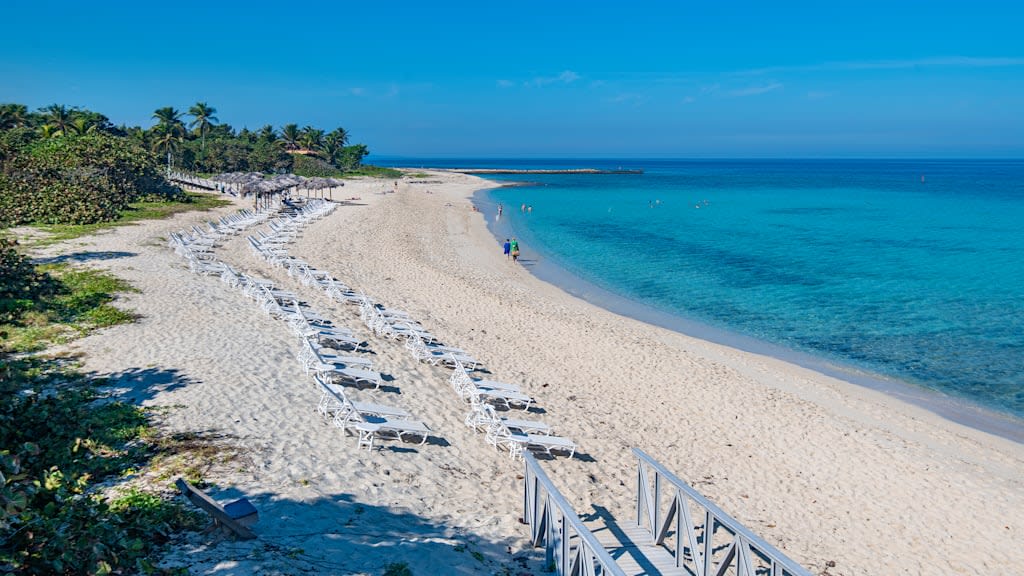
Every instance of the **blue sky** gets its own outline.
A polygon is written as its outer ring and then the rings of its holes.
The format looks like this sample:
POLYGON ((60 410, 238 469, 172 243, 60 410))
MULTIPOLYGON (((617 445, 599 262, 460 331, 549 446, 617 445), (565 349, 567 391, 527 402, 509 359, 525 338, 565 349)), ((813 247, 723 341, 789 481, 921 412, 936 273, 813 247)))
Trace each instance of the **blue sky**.
POLYGON ((341 126, 379 155, 767 157, 1024 157, 1024 3, 975 1, 687 2, 315 2, 304 2, 250 2, 243 8, 213 2, 137 3, 19 2, 4 6, 5 21, 0 39, 0 102, 19 102, 35 108, 54 103, 82 106, 107 114, 115 123, 150 126, 154 109, 169 105, 185 110, 199 100, 216 107, 219 119, 238 128, 293 123, 330 129, 341 126))

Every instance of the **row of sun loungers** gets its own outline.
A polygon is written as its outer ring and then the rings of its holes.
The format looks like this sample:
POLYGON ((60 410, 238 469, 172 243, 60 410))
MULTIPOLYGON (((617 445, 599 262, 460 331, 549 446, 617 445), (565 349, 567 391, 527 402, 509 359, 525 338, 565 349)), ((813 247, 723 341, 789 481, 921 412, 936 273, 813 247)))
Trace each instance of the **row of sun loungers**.
POLYGON ((331 420, 335 426, 349 432, 355 431, 359 446, 371 449, 375 437, 392 437, 406 442, 410 438, 418 438, 420 444, 425 443, 432 432, 423 422, 413 419, 409 413, 399 408, 369 403, 351 401, 347 398, 343 387, 328 382, 318 376, 314 378, 321 389, 321 398, 317 408, 320 413, 331 420))
POLYGON ((552 427, 542 422, 500 416, 496 407, 506 411, 516 408, 526 411, 536 402, 516 385, 472 376, 481 363, 464 350, 444 345, 406 312, 381 306, 326 273, 287 253, 287 244, 295 240, 304 226, 329 212, 333 204, 312 202, 292 216, 269 220, 244 213, 211 225, 208 230, 198 228, 172 236, 171 245, 188 259, 193 272, 220 276, 224 282, 239 289, 258 302, 265 312, 286 322, 300 341, 298 360, 320 389, 321 398, 316 409, 337 427, 357 437, 357 446, 372 449, 375 438, 387 438, 424 443, 432 433, 428 426, 399 408, 348 400, 343 386, 381 388, 383 377, 373 368, 371 359, 354 354, 367 346, 349 330, 335 325, 306 306, 295 293, 278 288, 270 281, 241 274, 215 258, 213 252, 222 239, 265 221, 271 233, 258 231, 247 238, 253 251, 272 265, 286 270, 288 274, 306 286, 320 288, 330 297, 341 303, 358 304, 361 320, 379 337, 404 340, 404 345, 417 360, 453 369, 449 381, 458 397, 469 404, 470 410, 465 419, 466 426, 485 433, 487 443, 517 459, 526 450, 561 451, 573 456, 576 446, 570 439, 553 435, 552 427))
MULTIPOLYGON (((365 350, 365 343, 356 338, 350 330, 333 325, 303 306, 294 294, 278 292, 266 301, 267 311, 285 318, 300 340, 300 349, 297 358, 320 389, 321 397, 316 409, 337 427, 357 437, 357 446, 372 450, 375 439, 389 438, 403 441, 416 440, 422 445, 433 433, 425 423, 414 419, 404 409, 377 404, 352 401, 346 397, 344 385, 360 387, 367 385, 379 390, 383 380, 382 375, 373 369, 371 359, 348 353, 365 350), (291 299, 290 305, 286 305, 282 298, 291 299)), ((330 297, 344 303, 360 302, 364 299, 336 279, 301 260, 288 255, 286 245, 297 237, 303 224, 310 219, 292 218, 271 220, 268 224, 273 234, 258 233, 247 238, 253 251, 273 265, 286 269, 289 275, 307 286, 320 287, 330 297)))

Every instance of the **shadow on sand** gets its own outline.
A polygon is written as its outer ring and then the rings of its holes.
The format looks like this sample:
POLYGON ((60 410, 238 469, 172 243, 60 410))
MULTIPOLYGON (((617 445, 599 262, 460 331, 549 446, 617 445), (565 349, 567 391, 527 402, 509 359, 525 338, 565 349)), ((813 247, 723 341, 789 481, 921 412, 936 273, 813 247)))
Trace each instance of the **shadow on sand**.
POLYGON ((90 378, 99 380, 106 379, 106 383, 100 386, 111 395, 111 399, 137 405, 154 398, 160 393, 175 390, 190 384, 202 384, 200 380, 186 375, 174 368, 133 368, 110 374, 98 374, 94 372, 87 374, 90 378))
POLYGON ((138 253, 121 251, 96 251, 94 252, 76 252, 48 258, 43 258, 32 260, 36 265, 55 264, 70 262, 82 262, 111 260, 136 256, 138 253))
POLYGON ((190 573, 225 575, 262 573, 273 574, 383 574, 391 564, 405 563, 412 574, 539 574, 543 568, 543 549, 521 549, 527 542, 527 530, 523 528, 523 539, 495 540, 480 536, 465 528, 449 526, 400 509, 360 503, 356 495, 346 493, 323 495, 314 499, 298 501, 270 493, 244 494, 232 489, 207 492, 211 497, 222 503, 242 497, 248 498, 259 512, 259 522, 252 527, 258 539, 249 541, 237 541, 217 531, 189 534, 161 563, 168 568, 187 567, 190 573))

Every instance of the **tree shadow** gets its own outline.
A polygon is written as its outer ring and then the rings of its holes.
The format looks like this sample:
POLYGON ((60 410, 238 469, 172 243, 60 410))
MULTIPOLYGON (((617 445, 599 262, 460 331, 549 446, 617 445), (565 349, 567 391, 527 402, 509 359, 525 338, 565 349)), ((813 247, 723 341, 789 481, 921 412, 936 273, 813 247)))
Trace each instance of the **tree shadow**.
POLYGON ((33 259, 33 263, 38 265, 57 264, 67 262, 81 262, 111 260, 136 256, 138 253, 121 251, 97 251, 93 252, 76 252, 48 258, 33 259))
POLYGON ((237 541, 220 532, 191 532, 160 563, 163 568, 187 568, 189 572, 216 575, 266 573, 285 574, 307 573, 328 574, 383 574, 391 564, 405 564, 412 574, 540 574, 544 568, 544 550, 529 548, 526 529, 521 538, 495 539, 476 534, 466 528, 447 525, 402 509, 360 502, 356 495, 348 493, 327 494, 311 499, 295 500, 273 493, 243 493, 237 489, 206 490, 212 498, 222 503, 245 496, 259 511, 259 521, 250 528, 258 535, 256 540, 237 541))
POLYGON ((151 367, 152 368, 130 368, 122 371, 109 374, 101 374, 94 372, 86 374, 91 378, 97 380, 106 379, 106 383, 100 384, 102 389, 109 394, 109 399, 138 405, 154 398, 159 394, 175 390, 187 385, 202 384, 200 380, 182 373, 179 369, 151 367))

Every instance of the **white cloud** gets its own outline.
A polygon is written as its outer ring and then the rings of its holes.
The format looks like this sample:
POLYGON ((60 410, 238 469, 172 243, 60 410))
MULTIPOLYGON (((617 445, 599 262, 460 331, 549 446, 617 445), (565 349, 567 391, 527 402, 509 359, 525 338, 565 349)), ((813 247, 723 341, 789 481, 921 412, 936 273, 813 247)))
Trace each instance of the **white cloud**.
POLYGON ((606 100, 609 102, 617 104, 628 104, 639 105, 646 101, 646 99, 642 94, 632 93, 621 93, 606 100))
POLYGON ((497 79, 497 86, 500 88, 508 88, 514 86, 514 83, 511 81, 503 79, 499 79, 498 81, 497 79))
POLYGON ((580 75, 570 70, 566 70, 561 73, 557 78, 564 83, 570 83, 580 79, 580 75))
POLYGON ((833 92, 823 91, 810 91, 806 94, 807 100, 821 100, 833 96, 834 94, 833 92))
POLYGON ((582 78, 580 75, 573 71, 569 70, 565 70, 556 76, 535 77, 528 83, 538 87, 557 83, 566 84, 570 84, 582 78))
POLYGON ((745 88, 735 89, 728 92, 729 95, 735 97, 743 97, 763 94, 783 88, 783 84, 778 82, 771 82, 769 83, 750 86, 745 88))
POLYGON ((681 103, 684 104, 690 104, 696 101, 696 98, 692 96, 687 96, 682 99, 681 103))
POLYGON ((349 89, 349 94, 350 94, 354 96, 361 96, 365 94, 365 89, 361 87, 354 87, 349 89))
POLYGON ((773 74, 788 72, 807 72, 861 70, 887 70, 926 67, 986 68, 995 67, 1009 67, 1024 66, 1024 58, 1006 57, 974 57, 955 56, 951 57, 937 57, 913 59, 906 59, 826 62, 817 64, 767 67, 740 71, 735 74, 750 75, 773 74))

